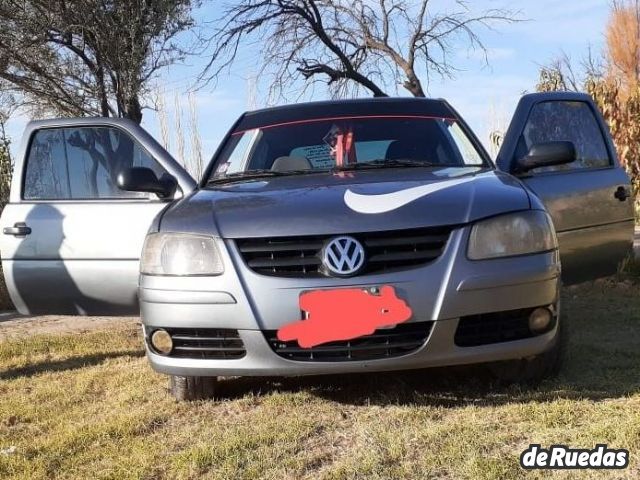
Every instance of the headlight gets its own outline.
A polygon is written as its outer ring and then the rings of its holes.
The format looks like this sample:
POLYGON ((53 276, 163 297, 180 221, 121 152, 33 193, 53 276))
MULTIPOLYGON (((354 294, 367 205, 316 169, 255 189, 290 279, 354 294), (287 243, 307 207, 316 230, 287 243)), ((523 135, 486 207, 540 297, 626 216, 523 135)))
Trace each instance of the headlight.
POLYGON ((217 246, 213 237, 208 236, 173 233, 155 233, 147 235, 143 249, 140 268, 142 274, 155 275, 183 276, 192 275, 218 275, 224 272, 223 266, 217 246))
POLYGON ((476 223, 472 228, 469 241, 468 256, 471 260, 478 260, 521 255, 543 252, 557 249, 557 241, 552 222, 548 214, 542 211, 527 211, 503 215, 476 223))

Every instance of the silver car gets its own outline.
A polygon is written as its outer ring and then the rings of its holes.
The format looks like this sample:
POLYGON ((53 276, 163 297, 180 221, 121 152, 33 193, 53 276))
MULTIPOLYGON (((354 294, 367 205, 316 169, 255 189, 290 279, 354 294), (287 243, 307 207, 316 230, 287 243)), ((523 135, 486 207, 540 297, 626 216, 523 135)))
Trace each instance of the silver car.
POLYGON ((608 130, 590 97, 576 93, 531 94, 522 98, 494 164, 457 112, 444 100, 412 99, 374 99, 301 104, 248 112, 235 122, 198 183, 150 136, 128 120, 96 118, 37 121, 28 125, 15 171, 9 203, 2 214, 2 265, 11 296, 19 312, 116 315, 141 313, 147 357, 155 370, 170 375, 173 395, 183 400, 212 396, 218 376, 303 375, 394 370, 489 362, 499 376, 529 381, 551 373, 558 359, 560 328, 559 285, 613 274, 632 246, 633 218, 629 179, 620 166, 608 130))

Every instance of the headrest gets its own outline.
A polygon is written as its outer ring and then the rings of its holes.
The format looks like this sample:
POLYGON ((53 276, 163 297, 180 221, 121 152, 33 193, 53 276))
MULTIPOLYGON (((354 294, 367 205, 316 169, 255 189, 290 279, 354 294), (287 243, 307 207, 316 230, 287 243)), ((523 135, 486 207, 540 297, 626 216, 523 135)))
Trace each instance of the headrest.
POLYGON ((280 172, 296 170, 309 170, 313 168, 309 160, 305 157, 283 156, 276 158, 271 167, 271 171, 280 171, 280 172))
POLYGON ((418 145, 414 142, 395 140, 389 146, 386 153, 386 159, 392 160, 407 159, 419 160, 424 158, 424 152, 418 152, 418 145))

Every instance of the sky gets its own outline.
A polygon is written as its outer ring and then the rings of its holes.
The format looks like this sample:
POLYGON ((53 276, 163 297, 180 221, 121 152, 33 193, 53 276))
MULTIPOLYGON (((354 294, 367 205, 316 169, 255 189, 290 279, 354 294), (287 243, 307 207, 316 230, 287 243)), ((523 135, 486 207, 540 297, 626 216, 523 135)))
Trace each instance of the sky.
MULTIPOLYGON (((455 52, 455 64, 460 70, 453 79, 432 79, 428 87, 428 96, 446 98, 467 121, 486 146, 491 131, 505 129, 520 96, 535 89, 539 68, 564 52, 578 63, 586 54, 589 47, 598 53, 604 42, 603 30, 608 16, 609 0, 526 0, 509 2, 505 0, 472 0, 473 9, 506 8, 517 12, 524 21, 511 24, 498 24, 494 30, 478 30, 488 53, 488 66, 479 53, 470 51, 462 44, 455 52)), ((251 48, 243 52, 240 59, 229 72, 223 74, 216 83, 194 91, 198 128, 202 141, 203 158, 208 161, 229 128, 239 115, 248 109, 265 105, 267 97, 262 88, 251 88, 256 83, 251 81, 258 62, 257 49, 251 48)), ((182 110, 182 128, 187 129, 189 114, 187 92, 193 89, 197 77, 207 59, 203 57, 192 57, 179 65, 175 65, 164 71, 155 82, 163 93, 168 110, 170 130, 175 133, 175 103, 179 104, 182 110)), ((20 115, 9 122, 8 129, 16 150, 27 116, 20 115)), ((145 110, 142 126, 159 139, 160 126, 157 114, 152 110, 145 110)), ((216 18, 216 2, 209 2, 194 15, 199 19, 216 18)), ((168 150, 176 156, 178 143, 173 137, 168 150)), ((312 95, 314 100, 325 100, 327 95, 320 91, 312 95)), ((451 0, 434 0, 434 6, 451 4, 451 0)), ((189 151, 189 139, 185 143, 189 151)), ((405 95, 400 88, 398 94, 405 95)))

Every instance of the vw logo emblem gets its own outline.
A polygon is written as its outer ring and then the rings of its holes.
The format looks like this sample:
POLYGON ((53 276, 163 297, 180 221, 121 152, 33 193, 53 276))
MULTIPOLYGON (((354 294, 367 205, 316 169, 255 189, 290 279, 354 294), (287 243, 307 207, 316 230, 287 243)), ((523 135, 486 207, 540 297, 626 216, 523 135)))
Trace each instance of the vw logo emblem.
POLYGON ((365 259, 365 252, 361 243, 355 239, 349 236, 341 236, 333 239, 328 242, 323 249, 322 254, 322 261, 327 270, 332 274, 339 276, 348 276, 356 273, 363 267, 365 259))

